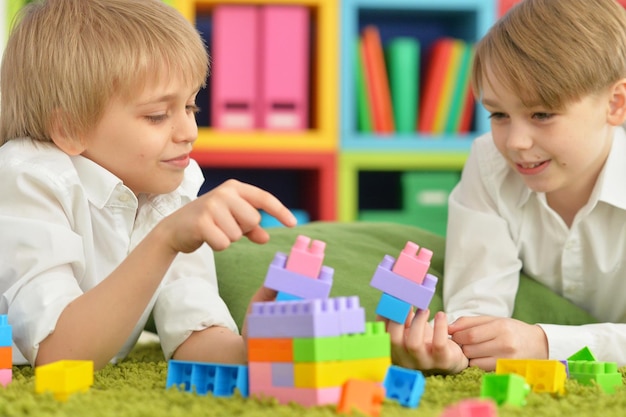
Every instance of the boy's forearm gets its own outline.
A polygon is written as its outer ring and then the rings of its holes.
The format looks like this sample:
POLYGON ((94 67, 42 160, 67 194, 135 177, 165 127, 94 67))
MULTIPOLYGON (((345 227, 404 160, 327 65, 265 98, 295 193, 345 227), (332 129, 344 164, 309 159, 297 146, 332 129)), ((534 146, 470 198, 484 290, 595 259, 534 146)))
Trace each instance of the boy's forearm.
POLYGON ((127 340, 154 294, 176 255, 163 242, 163 238, 155 228, 108 277, 95 287, 77 298, 67 305, 57 321, 54 332, 41 342, 36 360, 37 366, 63 359, 74 359, 93 360, 96 370, 104 367, 115 355, 127 340))
POLYGON ((214 326, 203 330, 193 332, 174 352, 173 359, 200 362, 218 363, 243 364, 247 364, 247 353, 243 337, 224 327, 214 326))

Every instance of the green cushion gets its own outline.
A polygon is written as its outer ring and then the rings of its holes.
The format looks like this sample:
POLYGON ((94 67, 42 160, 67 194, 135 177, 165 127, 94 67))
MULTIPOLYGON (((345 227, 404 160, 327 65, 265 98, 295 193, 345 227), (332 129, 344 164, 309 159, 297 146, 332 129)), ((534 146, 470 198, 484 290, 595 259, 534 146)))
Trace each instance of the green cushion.
MULTIPOLYGON (((369 320, 374 320, 376 307, 381 295, 380 291, 371 287, 369 283, 378 265, 386 254, 397 257, 408 240, 434 251, 430 272, 441 279, 443 272, 444 238, 416 227, 391 223, 357 222, 350 223, 315 222, 291 228, 268 228, 271 238, 266 245, 254 244, 244 239, 235 243, 225 251, 214 253, 221 294, 237 323, 241 326, 250 298, 263 282, 269 266, 276 252, 280 251, 288 254, 298 234, 326 242, 324 265, 334 268, 334 281, 330 296, 343 296, 358 295, 369 320)), ((513 316, 528 323, 581 324, 592 323, 597 321, 586 312, 532 279, 522 275, 513 316)), ((442 309, 441 280, 430 306, 431 314, 442 309)))

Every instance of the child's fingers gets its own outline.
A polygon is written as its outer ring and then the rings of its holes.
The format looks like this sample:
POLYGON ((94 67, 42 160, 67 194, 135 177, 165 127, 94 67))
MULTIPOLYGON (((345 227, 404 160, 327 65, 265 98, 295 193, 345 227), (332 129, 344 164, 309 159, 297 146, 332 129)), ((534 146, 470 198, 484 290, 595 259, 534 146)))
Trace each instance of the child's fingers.
POLYGON ((297 224, 297 220, 291 211, 280 202, 280 200, 270 193, 252 185, 243 183, 238 184, 240 195, 253 206, 257 209, 263 210, 286 226, 292 227, 297 224))

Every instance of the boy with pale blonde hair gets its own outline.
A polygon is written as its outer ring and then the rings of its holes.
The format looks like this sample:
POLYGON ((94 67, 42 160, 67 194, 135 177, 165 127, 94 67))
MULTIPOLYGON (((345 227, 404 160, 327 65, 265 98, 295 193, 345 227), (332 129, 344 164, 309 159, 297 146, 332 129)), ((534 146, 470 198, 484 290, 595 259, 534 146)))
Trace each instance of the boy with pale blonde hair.
POLYGON ((626 261, 626 134, 621 125, 626 121, 626 11, 614 0, 524 0, 509 11, 476 46, 472 82, 475 94, 491 115, 491 132, 475 140, 459 183, 450 196, 443 289, 445 311, 436 313, 433 326, 428 323, 428 311, 419 312, 404 325, 389 323, 394 360, 403 366, 452 373, 473 365, 493 371, 497 358, 565 359, 587 345, 599 360, 626 365, 626 304, 626 261), (521 270, 592 314, 601 323, 578 326, 525 323, 511 319, 521 270))
MULTIPOLYGON (((222 250, 243 236, 262 244, 270 237, 259 225, 261 208, 291 227, 297 220, 275 197, 256 187, 231 180, 196 198, 204 177, 190 155, 197 133, 195 98, 206 81, 209 60, 199 32, 174 9, 157 0, 47 0, 25 6, 6 46, 0 74, 0 261, 0 314, 7 314, 13 329, 15 348, 34 366, 62 359, 93 359, 96 369, 129 353, 152 310, 165 357, 210 362, 245 362, 245 343, 218 291, 212 250, 222 250)), ((275 294, 261 287, 252 300, 271 300, 275 294)))

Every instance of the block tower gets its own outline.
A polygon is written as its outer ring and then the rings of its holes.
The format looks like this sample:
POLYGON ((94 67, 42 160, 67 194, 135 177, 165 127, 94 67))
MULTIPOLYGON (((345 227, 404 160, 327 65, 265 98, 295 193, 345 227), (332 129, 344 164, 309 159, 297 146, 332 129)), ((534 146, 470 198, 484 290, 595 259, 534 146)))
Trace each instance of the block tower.
POLYGON ((8 324, 8 320, 6 315, 0 315, 0 384, 4 386, 8 385, 12 380, 12 326, 8 324))
POLYGON ((276 398, 281 403, 295 402, 304 406, 337 404, 340 400, 344 385, 353 380, 369 381, 382 384, 390 364, 390 340, 382 322, 365 322, 365 313, 357 296, 328 298, 332 283, 333 269, 323 265, 325 243, 318 241, 312 241, 304 236, 299 236, 288 256, 278 251, 268 271, 264 285, 279 292, 280 300, 254 304, 247 318, 248 328, 248 348, 249 392, 251 396, 276 398))
POLYGON ((421 248, 413 242, 409 241, 396 259, 389 255, 385 255, 374 274, 370 283, 371 286, 383 292, 376 311, 378 315, 399 323, 404 323, 412 306, 422 309, 428 308, 434 294, 438 278, 428 273, 433 252, 425 248, 421 248))

